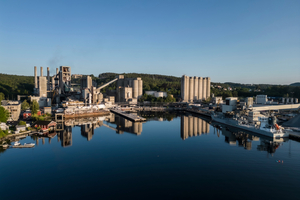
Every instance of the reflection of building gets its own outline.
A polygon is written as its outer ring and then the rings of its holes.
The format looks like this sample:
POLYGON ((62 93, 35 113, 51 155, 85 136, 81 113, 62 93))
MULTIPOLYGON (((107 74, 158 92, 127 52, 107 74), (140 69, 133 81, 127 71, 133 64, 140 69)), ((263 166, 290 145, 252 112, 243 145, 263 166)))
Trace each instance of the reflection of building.
POLYGON ((276 142, 272 142, 268 140, 261 140, 260 143, 261 144, 257 146, 257 150, 262 151, 266 151, 271 154, 275 153, 276 149, 280 146, 280 144, 276 142))
POLYGON ((115 122, 117 125, 117 132, 121 134, 125 131, 126 132, 132 133, 137 135, 141 135, 142 131, 142 123, 140 122, 133 122, 122 117, 118 115, 115 115, 115 122))
POLYGON ((226 142, 231 145, 236 145, 236 142, 238 142, 238 146, 243 147, 248 150, 251 150, 252 148, 252 141, 258 141, 259 139, 259 138, 253 135, 245 133, 246 132, 240 131, 232 132, 227 128, 229 127, 222 127, 222 135, 226 136, 225 137, 225 142, 226 142))
POLYGON ((59 139, 57 139, 61 141, 61 146, 65 147, 70 146, 72 146, 72 127, 70 126, 65 126, 65 129, 62 131, 58 132, 59 139))
POLYGON ((94 124, 83 124, 85 125, 81 125, 81 134, 82 136, 87 138, 88 142, 89 141, 91 140, 93 135, 94 135, 94 124))
POLYGON ((201 118, 190 116, 181 116, 181 138, 184 140, 188 138, 189 137, 200 135, 203 133, 209 133, 209 129, 210 129, 209 125, 206 121, 201 119, 201 118))

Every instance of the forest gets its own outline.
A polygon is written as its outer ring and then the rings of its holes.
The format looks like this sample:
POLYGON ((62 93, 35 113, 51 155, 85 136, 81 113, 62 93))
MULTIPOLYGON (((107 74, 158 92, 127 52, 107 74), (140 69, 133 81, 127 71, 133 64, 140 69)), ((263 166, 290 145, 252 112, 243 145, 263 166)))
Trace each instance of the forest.
MULTIPOLYGON (((212 82, 211 84, 212 86, 211 91, 215 96, 232 97, 230 96, 246 97, 255 96, 259 94, 265 94, 271 97, 295 97, 300 99, 300 88, 299 83, 295 83, 290 85, 279 85, 257 84, 246 84, 234 83, 230 82, 222 83, 212 82), (213 87, 214 86, 219 85, 223 88, 231 87, 234 90, 225 90, 213 87)), ((168 95, 173 95, 176 100, 180 100, 181 79, 180 77, 152 74, 124 73, 120 74, 114 73, 102 73, 97 76, 90 75, 95 82, 100 86, 114 79, 118 75, 123 75, 127 78, 132 78, 141 77, 143 81, 143 91, 162 91, 167 92, 168 95)), ((16 75, 0 74, 0 100, 5 99, 9 99, 16 100, 18 95, 32 95, 34 86, 34 76, 20 76, 16 75)), ((103 94, 108 91, 116 89, 116 84, 114 83, 102 89, 103 94)), ((80 79, 72 79, 72 83, 76 84, 80 84, 80 79)), ((150 97, 142 97, 149 100, 150 97)), ((163 101, 166 99, 159 99, 159 101, 163 101)))

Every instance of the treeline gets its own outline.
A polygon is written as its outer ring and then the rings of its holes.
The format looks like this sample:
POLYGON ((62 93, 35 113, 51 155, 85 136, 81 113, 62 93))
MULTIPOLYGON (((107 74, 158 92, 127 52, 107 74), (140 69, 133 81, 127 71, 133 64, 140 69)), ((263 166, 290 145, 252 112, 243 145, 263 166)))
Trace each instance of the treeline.
POLYGON ((17 99, 17 95, 29 95, 33 94, 34 82, 34 77, 32 76, 23 76, 15 75, 1 74, 0 72, 0 98, 1 98, 8 99, 15 100, 17 99))

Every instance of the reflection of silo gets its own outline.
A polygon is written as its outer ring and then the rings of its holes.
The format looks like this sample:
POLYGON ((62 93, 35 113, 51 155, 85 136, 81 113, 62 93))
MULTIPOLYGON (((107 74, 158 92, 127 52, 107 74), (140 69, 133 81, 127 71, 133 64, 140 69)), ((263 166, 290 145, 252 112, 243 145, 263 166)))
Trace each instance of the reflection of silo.
POLYGON ((194 79, 194 94, 193 98, 194 100, 198 100, 198 77, 195 76, 194 79))
POLYGON ((206 133, 206 121, 204 120, 202 120, 202 132, 205 133, 206 133))
POLYGON ((207 87, 207 82, 206 78, 203 78, 203 90, 202 94, 204 95, 202 97, 205 101, 207 97, 207 95, 206 97, 207 87))
POLYGON ((206 96, 207 98, 210 97, 210 84, 211 86, 210 78, 209 77, 205 78, 207 79, 207 87, 206 96))
POLYGON ((138 134, 139 132, 139 130, 138 123, 133 123, 133 133, 138 134))
POLYGON ((198 82, 198 99, 201 100, 202 100, 203 96, 202 92, 203 94, 203 78, 201 77, 199 77, 198 82))
POLYGON ((141 135, 142 131, 142 123, 140 123, 138 124, 139 128, 139 132, 141 135))
POLYGON ((252 142, 250 141, 245 141, 245 149, 250 150, 251 150, 252 146, 252 142))
POLYGON ((138 84, 138 80, 133 80, 133 98, 138 98, 138 87, 139 89, 138 84))
POLYGON ((209 133, 210 129, 210 127, 209 123, 206 122, 206 133, 209 133))
POLYGON ((138 80, 138 98, 141 98, 143 94, 143 82, 140 78, 140 80, 138 80))
POLYGON ((193 136, 193 119, 190 115, 188 118, 189 125, 189 129, 188 133, 190 137, 193 136))
POLYGON ((196 136, 197 136, 198 129, 198 125, 197 121, 198 121, 196 117, 193 117, 192 121, 193 119, 193 127, 194 125, 193 130, 193 135, 196 136))
POLYGON ((191 101, 193 101, 194 91, 194 81, 193 77, 190 77, 189 80, 189 101, 193 102, 191 101))
POLYGON ((198 135, 201 135, 202 133, 202 119, 198 118, 198 135))
POLYGON ((186 116, 184 116, 184 139, 187 139, 188 138, 188 134, 189 124, 188 117, 186 116))

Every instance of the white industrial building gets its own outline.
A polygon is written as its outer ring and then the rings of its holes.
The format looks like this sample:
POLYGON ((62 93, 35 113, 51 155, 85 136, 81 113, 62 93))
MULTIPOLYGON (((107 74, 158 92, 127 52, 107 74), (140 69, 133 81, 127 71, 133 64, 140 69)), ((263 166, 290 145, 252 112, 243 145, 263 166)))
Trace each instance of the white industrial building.
POLYGON ((192 102, 196 101, 205 100, 209 97, 210 97, 210 92, 211 82, 209 77, 201 78, 203 77, 191 77, 184 75, 183 75, 181 79, 181 97, 184 102, 192 102))
POLYGON ((256 98, 256 104, 266 104, 268 100, 267 97, 267 95, 257 95, 256 98))
POLYGON ((162 97, 167 97, 167 92, 157 91, 145 91, 146 94, 149 95, 153 96, 157 98, 162 97))

